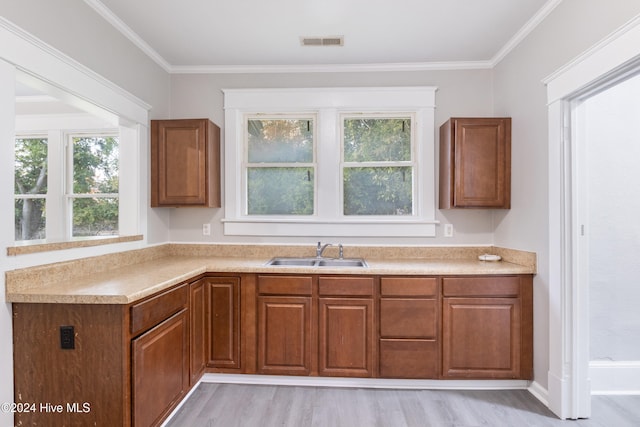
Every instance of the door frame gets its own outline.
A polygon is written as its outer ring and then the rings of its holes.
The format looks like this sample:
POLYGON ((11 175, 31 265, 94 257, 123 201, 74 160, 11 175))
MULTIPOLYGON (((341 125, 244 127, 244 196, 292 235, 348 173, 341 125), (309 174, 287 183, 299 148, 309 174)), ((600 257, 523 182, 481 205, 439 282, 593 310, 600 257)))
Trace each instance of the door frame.
POLYGON ((589 352, 588 303, 588 287, 579 286, 582 279, 581 263, 582 259, 581 225, 585 223, 581 217, 579 189, 579 154, 576 138, 571 138, 577 130, 571 119, 581 100, 596 90, 601 90, 616 83, 638 69, 640 65, 640 17, 639 15, 576 59, 543 80, 547 87, 548 110, 549 210, 549 323, 552 327, 549 331, 548 403, 551 410, 562 419, 588 418, 590 414, 589 352))

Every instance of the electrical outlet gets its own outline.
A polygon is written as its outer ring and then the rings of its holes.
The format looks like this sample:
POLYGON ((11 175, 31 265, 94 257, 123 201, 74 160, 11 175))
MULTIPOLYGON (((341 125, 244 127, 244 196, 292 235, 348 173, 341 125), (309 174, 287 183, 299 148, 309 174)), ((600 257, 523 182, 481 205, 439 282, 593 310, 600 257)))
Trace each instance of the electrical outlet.
POLYGON ((454 230, 452 224, 445 224, 444 227, 444 237, 453 237, 454 230))
POLYGON ((202 232, 203 236, 209 236, 211 233, 211 225, 208 223, 204 223, 202 227, 202 232))
POLYGON ((74 326, 60 326, 60 349, 75 349, 75 337, 74 326))

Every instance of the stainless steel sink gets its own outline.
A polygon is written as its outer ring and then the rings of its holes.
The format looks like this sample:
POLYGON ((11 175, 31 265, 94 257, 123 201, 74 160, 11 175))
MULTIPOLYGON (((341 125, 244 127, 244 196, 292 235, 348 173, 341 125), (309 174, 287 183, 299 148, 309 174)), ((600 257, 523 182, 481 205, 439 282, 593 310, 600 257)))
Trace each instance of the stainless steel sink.
POLYGON ((298 257, 275 257, 268 261, 265 265, 270 266, 286 266, 321 267, 366 267, 368 266, 365 260, 360 258, 320 258, 298 257))

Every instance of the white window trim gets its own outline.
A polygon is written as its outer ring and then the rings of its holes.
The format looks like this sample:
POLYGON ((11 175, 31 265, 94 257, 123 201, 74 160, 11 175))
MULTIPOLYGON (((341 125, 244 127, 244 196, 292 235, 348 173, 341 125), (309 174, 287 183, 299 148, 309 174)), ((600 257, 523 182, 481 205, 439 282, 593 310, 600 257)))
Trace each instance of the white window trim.
POLYGON ((276 236, 316 236, 435 237, 435 127, 434 120, 436 87, 420 87, 332 88, 278 89, 224 89, 225 129, 225 216, 223 221, 225 235, 276 236), (323 166, 341 167, 341 143, 339 118, 342 113, 411 113, 415 115, 415 161, 418 166, 414 177, 415 213, 410 216, 386 217, 346 217, 341 215, 340 201, 335 192, 341 185, 340 174, 322 170, 323 166), (317 144, 323 148, 317 151, 317 198, 318 210, 313 217, 251 217, 244 215, 243 194, 242 162, 244 158, 244 118, 246 114, 257 113, 275 114, 281 112, 317 114, 317 144))

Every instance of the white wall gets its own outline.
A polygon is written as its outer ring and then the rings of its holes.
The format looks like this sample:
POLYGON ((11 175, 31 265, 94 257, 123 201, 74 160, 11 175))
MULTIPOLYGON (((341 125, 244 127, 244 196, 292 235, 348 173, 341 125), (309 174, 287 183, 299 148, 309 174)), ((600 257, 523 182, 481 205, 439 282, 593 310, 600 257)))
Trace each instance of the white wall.
MULTIPOLYGON (((172 76, 172 118, 207 117, 222 127, 224 123, 223 96, 221 89, 233 88, 312 87, 415 86, 437 86, 436 99, 436 129, 451 116, 492 116, 492 70, 465 70, 461 71, 385 72, 359 73, 308 73, 286 74, 223 74, 197 75, 189 74, 172 76)), ((335 238, 345 244, 417 244, 422 245, 493 244, 493 215, 491 211, 481 210, 450 210, 437 212, 436 219, 444 223, 452 223, 455 229, 454 238, 442 238, 442 226, 437 228, 437 238, 385 238, 335 238)), ((172 241, 210 242, 256 242, 257 238, 224 236, 220 219, 224 218, 224 208, 218 209, 171 209, 170 225, 172 241), (203 237, 201 233, 203 223, 212 223, 212 236, 203 237)), ((313 243, 311 238, 274 238, 258 239, 269 242, 290 242, 313 243)), ((328 236, 318 236, 319 240, 328 236)))
POLYGON ((640 129, 634 125, 640 117, 640 75, 584 101, 585 142, 587 151, 588 240, 590 339, 590 359, 602 361, 640 361, 640 317, 637 312, 640 305, 640 221, 640 167, 640 129))
POLYGON ((538 253, 538 273, 534 281, 534 379, 543 388, 547 388, 549 340, 549 326, 548 217, 549 207, 547 198, 548 154, 548 127, 546 89, 542 83, 543 79, 640 13, 640 2, 632 2, 625 0, 564 0, 531 34, 494 68, 494 111, 496 115, 509 115, 513 117, 512 152, 512 210, 495 215, 496 226, 494 237, 496 245, 531 250, 538 253))

